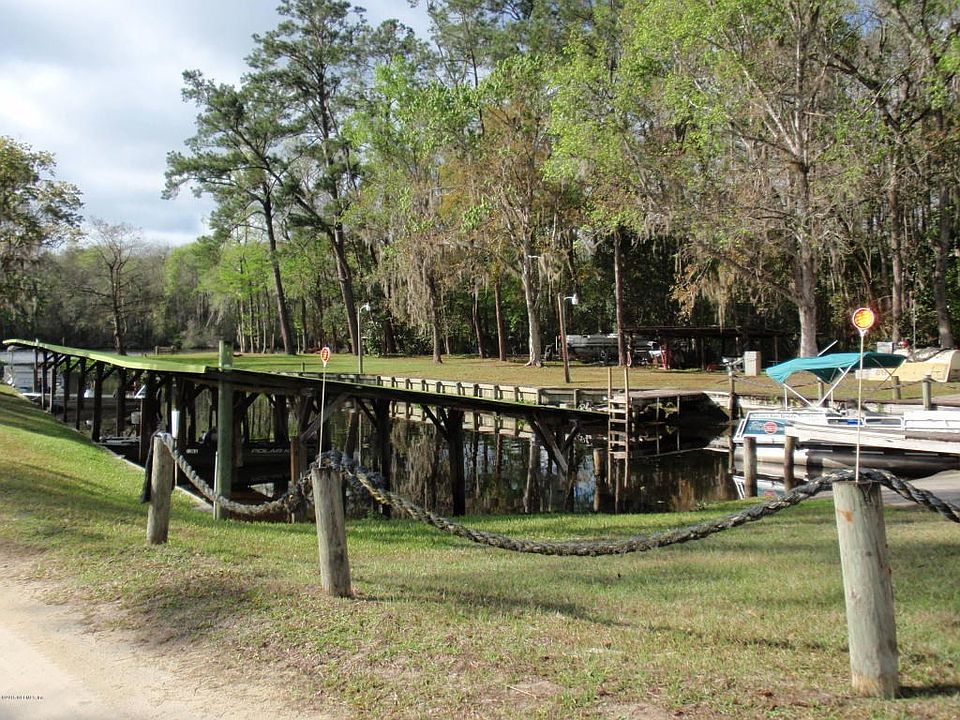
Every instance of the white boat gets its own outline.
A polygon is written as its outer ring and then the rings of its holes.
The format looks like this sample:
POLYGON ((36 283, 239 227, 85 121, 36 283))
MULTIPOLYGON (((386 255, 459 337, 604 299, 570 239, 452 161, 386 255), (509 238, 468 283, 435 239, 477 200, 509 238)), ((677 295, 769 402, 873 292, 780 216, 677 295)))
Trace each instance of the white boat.
MULTIPOLYGON (((795 465, 824 468, 852 467, 856 460, 856 446, 860 445, 861 466, 888 469, 902 474, 917 475, 960 466, 960 408, 947 408, 932 410, 909 409, 900 414, 849 411, 842 407, 828 407, 833 391, 842 379, 861 364, 860 353, 844 353, 814 358, 801 358, 769 368, 766 373, 782 385, 786 394, 791 392, 805 403, 805 407, 748 411, 740 422, 734 435, 734 442, 741 446, 746 436, 756 440, 758 462, 784 462, 784 445, 786 436, 797 437, 797 447, 793 459, 795 465), (809 401, 786 383, 788 378, 798 372, 811 372, 830 385, 828 392, 817 401, 809 401)), ((865 368, 894 369, 903 362, 904 356, 865 352, 863 362, 865 368)))

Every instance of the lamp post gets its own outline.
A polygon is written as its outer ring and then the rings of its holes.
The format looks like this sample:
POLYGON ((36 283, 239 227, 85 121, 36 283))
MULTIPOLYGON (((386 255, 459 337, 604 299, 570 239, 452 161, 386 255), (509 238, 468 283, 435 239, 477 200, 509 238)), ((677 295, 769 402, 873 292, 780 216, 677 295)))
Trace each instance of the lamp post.
MULTIPOLYGON (((358 363, 358 375, 363 375, 363 349, 361 327, 361 312, 365 311, 369 312, 371 309, 369 302, 357 308, 357 341, 358 363)), ((358 376, 358 382, 360 379, 358 376)))
POLYGON ((564 371, 564 380, 568 385, 571 381, 566 337, 565 322, 565 301, 569 300, 573 306, 578 305, 579 300, 576 293, 571 296, 564 297, 558 293, 559 324, 560 330, 561 349, 564 371))

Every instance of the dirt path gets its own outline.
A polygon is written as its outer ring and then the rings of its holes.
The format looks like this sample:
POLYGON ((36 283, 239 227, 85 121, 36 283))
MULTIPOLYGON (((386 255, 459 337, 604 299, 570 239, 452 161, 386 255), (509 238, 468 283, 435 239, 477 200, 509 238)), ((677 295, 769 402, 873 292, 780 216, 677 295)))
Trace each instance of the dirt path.
MULTIPOLYGON (((0 562, 0 717, 4 720, 209 720, 215 719, 246 720, 293 720, 305 715, 285 706, 275 692, 219 680, 210 663, 202 663, 189 652, 164 652, 136 640, 123 631, 90 631, 76 607, 46 604, 38 595, 36 583, 18 579, 15 567, 0 562), (198 667, 206 667, 207 673, 197 673, 198 667)), ((325 718, 311 712, 310 717, 325 718)))

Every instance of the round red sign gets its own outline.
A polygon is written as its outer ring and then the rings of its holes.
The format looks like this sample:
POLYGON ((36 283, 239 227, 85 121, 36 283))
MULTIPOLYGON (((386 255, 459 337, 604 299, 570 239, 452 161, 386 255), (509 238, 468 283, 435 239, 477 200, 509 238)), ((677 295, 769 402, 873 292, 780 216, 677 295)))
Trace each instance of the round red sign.
POLYGON ((320 352, 320 357, 325 368, 330 359, 331 355, 331 351, 329 346, 324 346, 320 352))
POLYGON ((763 428, 764 432, 768 434, 776 434, 778 430, 778 424, 773 421, 768 421, 764 423, 763 428))
POLYGON ((875 313, 869 307, 861 307, 854 312, 852 320, 855 327, 862 332, 866 332, 868 330, 874 325, 876 318, 875 313))

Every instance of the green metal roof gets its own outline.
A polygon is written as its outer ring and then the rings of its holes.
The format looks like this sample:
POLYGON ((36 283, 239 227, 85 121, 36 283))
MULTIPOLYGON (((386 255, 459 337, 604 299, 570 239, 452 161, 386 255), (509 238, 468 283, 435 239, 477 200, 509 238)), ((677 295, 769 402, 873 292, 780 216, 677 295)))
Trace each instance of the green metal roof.
POLYGON ((218 368, 200 364, 192 364, 166 359, 161 359, 157 356, 129 356, 97 351, 93 351, 48 343, 13 338, 4 340, 3 345, 32 349, 36 349, 67 356, 84 358, 97 362, 108 363, 123 368, 146 371, 203 374, 218 368))

